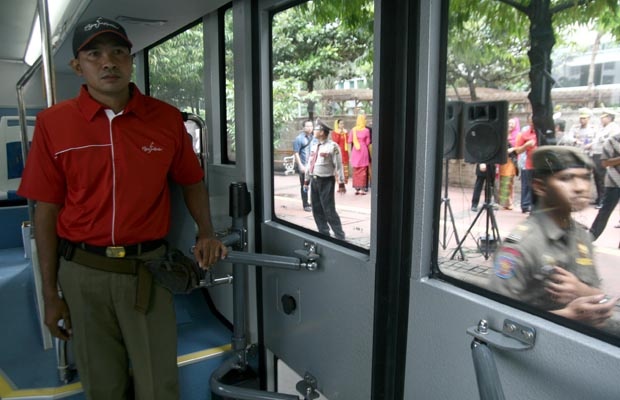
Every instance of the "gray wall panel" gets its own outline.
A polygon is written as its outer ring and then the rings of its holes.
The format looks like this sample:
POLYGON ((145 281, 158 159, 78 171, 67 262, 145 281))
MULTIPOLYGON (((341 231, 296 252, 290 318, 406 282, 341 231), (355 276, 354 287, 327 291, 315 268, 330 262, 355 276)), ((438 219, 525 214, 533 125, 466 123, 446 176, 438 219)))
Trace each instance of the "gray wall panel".
MULTIPOLYGON (((357 254, 322 241, 317 240, 320 266, 318 271, 294 271, 263 268, 263 306, 266 346, 302 376, 307 371, 317 378, 320 390, 329 400, 344 399, 370 399, 372 344, 372 330, 374 299, 374 273, 368 265, 367 256, 357 254), (283 313, 279 298, 286 293, 298 299, 298 309, 291 316, 283 313)), ((263 225, 263 236, 271 238, 265 245, 265 252, 286 256, 295 256, 292 250, 303 249, 304 238, 274 224, 263 225)))

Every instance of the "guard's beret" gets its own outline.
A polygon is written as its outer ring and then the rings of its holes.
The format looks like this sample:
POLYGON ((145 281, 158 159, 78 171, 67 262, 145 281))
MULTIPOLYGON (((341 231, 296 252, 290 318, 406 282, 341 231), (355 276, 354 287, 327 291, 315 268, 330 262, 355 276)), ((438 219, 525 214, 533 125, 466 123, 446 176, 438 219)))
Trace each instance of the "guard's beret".
POLYGON ((601 115, 601 117, 609 117, 613 119, 615 116, 615 112, 609 109, 603 109, 601 115))
POLYGON ((535 172, 539 174, 549 175, 570 168, 582 168, 593 169, 594 166, 590 158, 579 149, 571 146, 540 146, 532 154, 532 160, 535 172))
POLYGON ((579 118, 590 118, 592 115, 592 111, 588 108, 580 108, 579 111, 579 118))

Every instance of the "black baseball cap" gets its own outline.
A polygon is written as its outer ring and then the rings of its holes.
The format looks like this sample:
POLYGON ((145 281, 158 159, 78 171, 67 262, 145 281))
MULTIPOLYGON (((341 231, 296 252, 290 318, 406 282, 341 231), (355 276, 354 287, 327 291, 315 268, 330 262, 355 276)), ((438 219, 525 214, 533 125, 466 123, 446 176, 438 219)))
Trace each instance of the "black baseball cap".
POLYGON ((131 41, 128 38, 125 29, 118 23, 112 20, 100 16, 91 19, 79 22, 74 30, 73 41, 73 53, 76 58, 79 51, 80 51, 97 36, 106 33, 110 33, 115 35, 119 38, 131 49, 132 45, 131 41))

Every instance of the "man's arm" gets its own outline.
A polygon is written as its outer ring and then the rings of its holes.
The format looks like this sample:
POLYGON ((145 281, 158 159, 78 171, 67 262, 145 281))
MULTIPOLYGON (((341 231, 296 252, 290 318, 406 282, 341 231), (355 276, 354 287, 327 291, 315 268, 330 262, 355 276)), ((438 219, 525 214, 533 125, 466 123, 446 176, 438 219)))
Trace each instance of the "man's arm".
POLYGON ((613 158, 612 158, 601 160, 601 165, 604 167, 613 167, 619 165, 620 165, 620 157, 615 157, 613 158))
POLYGON ((300 159, 299 153, 295 152, 294 154, 295 160, 298 166, 298 170, 302 173, 305 173, 306 169, 302 162, 301 161, 301 157, 300 159))
POLYGON ((195 184, 181 186, 186 205, 190 213, 198 226, 198 236, 194 251, 194 255, 200 266, 206 268, 214 264, 220 259, 224 259, 228 252, 226 246, 219 240, 215 236, 211 220, 208 192, 204 183, 201 181, 195 184))
POLYGON ((56 231, 56 227, 60 205, 51 203, 41 202, 37 202, 34 217, 34 234, 36 243, 42 279, 42 286, 45 314, 45 323, 52 335, 64 340, 69 340, 71 335, 71 322, 68 308, 65 302, 59 295, 57 278, 59 258, 57 249, 58 245, 58 239, 56 231), (64 320, 64 328, 59 327, 58 323, 61 319, 64 320))

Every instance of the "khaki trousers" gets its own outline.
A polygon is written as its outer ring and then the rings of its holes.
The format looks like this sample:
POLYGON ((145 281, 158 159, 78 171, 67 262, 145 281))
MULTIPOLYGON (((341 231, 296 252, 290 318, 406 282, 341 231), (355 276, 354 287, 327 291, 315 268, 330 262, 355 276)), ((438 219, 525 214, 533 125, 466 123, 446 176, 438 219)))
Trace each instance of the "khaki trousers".
MULTIPOLYGON (((149 310, 146 314, 135 310, 137 276, 103 271, 81 265, 61 258, 59 273, 59 282, 70 311, 73 335, 71 340, 79 374, 86 397, 90 400, 134 399, 139 400, 170 400, 179 398, 177 360, 176 320, 172 293, 154 282, 152 287, 149 310), (130 375, 130 368, 133 376, 133 381, 130 375)), ((139 256, 142 260, 164 255, 165 247, 139 256)))

